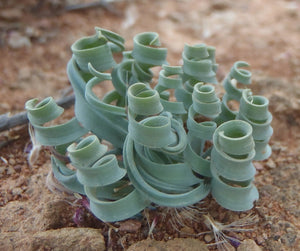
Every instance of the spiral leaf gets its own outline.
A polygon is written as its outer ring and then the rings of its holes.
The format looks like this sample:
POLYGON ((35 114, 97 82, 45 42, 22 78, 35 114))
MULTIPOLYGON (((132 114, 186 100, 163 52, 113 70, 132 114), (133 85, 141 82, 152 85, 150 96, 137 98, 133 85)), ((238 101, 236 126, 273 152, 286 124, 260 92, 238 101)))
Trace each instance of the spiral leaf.
MULTIPOLYGON (((176 178, 173 176, 173 171, 167 174, 167 176, 171 176, 171 178, 169 177, 169 182, 164 181, 162 173, 159 178, 149 175, 145 170, 145 168, 142 163, 139 163, 139 157, 134 157, 136 156, 135 151, 136 153, 134 142, 130 136, 128 136, 125 143, 124 150, 124 159, 128 174, 129 177, 134 186, 137 190, 150 200, 160 205, 172 207, 181 207, 185 206, 190 205, 206 197, 210 189, 209 185, 204 184, 204 182, 200 180, 197 183, 196 189, 186 185, 185 182, 191 182, 196 181, 192 174, 187 166, 183 165, 179 168, 180 172, 176 171, 174 175, 183 175, 184 172, 184 177, 189 177, 193 179, 186 178, 188 179, 179 180, 181 184, 172 185, 170 182, 170 179, 178 180, 178 177, 176 178)), ((160 167, 163 171, 164 164, 160 167)))
POLYGON ((247 67, 250 65, 246 62, 242 61, 238 61, 236 62, 235 62, 229 73, 226 77, 223 82, 223 86, 224 86, 226 92, 223 97, 222 102, 221 108, 221 112, 219 116, 215 121, 219 124, 236 118, 238 112, 233 110, 228 106, 228 102, 232 100, 239 101, 240 101, 242 95, 243 89, 237 87, 237 83, 240 83, 244 85, 248 85, 251 84, 251 76, 252 76, 251 72, 245 69, 239 69, 239 67, 247 67))
POLYGON ((124 159, 124 163, 131 181, 138 191, 143 194, 152 201, 161 205, 176 206, 177 202, 181 206, 188 205, 194 203, 197 199, 205 197, 209 191, 209 187, 204 185, 203 181, 194 176, 189 166, 179 160, 178 156, 182 155, 187 145, 187 140, 185 131, 181 123, 174 119, 167 113, 159 115, 155 115, 159 110, 152 103, 147 101, 148 95, 154 100, 155 95, 151 89, 144 84, 138 83, 130 87, 128 91, 129 111, 129 133, 125 142, 123 155, 124 159), (136 120, 137 116, 133 114, 142 115, 153 115, 155 116, 145 118, 140 121, 136 120), (145 99, 145 105, 141 105, 143 101, 145 99), (197 184, 197 188, 191 188, 197 184), (142 108, 146 111, 145 113, 142 108))
POLYGON ((268 158, 271 154, 271 148, 268 143, 273 133, 273 130, 271 126, 272 116, 268 110, 268 106, 269 102, 268 99, 262 96, 253 96, 250 90, 246 88, 243 93, 240 103, 240 109, 237 118, 248 122, 252 126, 253 130, 253 136, 255 143, 255 148, 256 154, 254 160, 263 160, 268 158))
POLYGON ((123 142, 127 134, 128 121, 125 117, 125 109, 120 109, 120 107, 114 107, 107 105, 103 102, 94 97, 93 93, 89 93, 91 90, 91 85, 101 82, 97 77, 92 78, 91 74, 86 77, 79 69, 74 59, 70 59, 72 60, 68 63, 67 72, 75 94, 75 113, 76 117, 80 122, 83 126, 91 131, 101 139, 103 138, 111 142, 115 146, 119 148, 123 148, 123 142), (112 114, 112 108, 114 110, 121 111, 121 113, 124 113, 124 116, 119 116, 120 113, 112 114), (89 86, 86 85, 89 80, 90 82, 89 86), (92 101, 96 101, 94 105, 92 101), (90 101, 88 103, 87 97, 90 101))
POLYGON ((116 90, 121 96, 125 97, 128 88, 131 84, 135 83, 135 81, 133 77, 133 73, 132 73, 134 61, 133 59, 127 60, 125 60, 116 66, 113 70, 111 74, 113 84, 116 90))
POLYGON ((100 71, 105 71, 111 68, 116 65, 115 61, 112 54, 112 51, 118 51, 124 49, 124 40, 120 36, 115 33, 99 28, 95 28, 96 34, 92 36, 82 38, 74 43, 71 47, 73 54, 77 64, 81 70, 85 72, 89 72, 88 63, 91 63, 96 70, 100 71))
POLYGON ((109 104, 115 101, 117 101, 117 105, 122 99, 122 98, 115 90, 107 93, 103 98, 101 101, 94 93, 92 89, 95 85, 101 84, 102 81, 107 80, 111 80, 111 78, 110 74, 102 74, 101 76, 99 72, 97 75, 99 77, 95 77, 89 80, 86 85, 85 92, 85 98, 86 100, 94 110, 99 111, 99 112, 104 111, 114 115, 117 115, 125 117, 126 115, 125 108, 109 104))
POLYGON ((193 109, 198 113, 201 115, 206 116, 204 117, 214 118, 218 116, 221 110, 220 109, 220 99, 216 96, 214 87, 211 85, 203 85, 203 83, 199 83, 194 86, 193 94, 192 95, 193 105, 193 109))
POLYGON ((215 69, 216 69, 215 60, 213 59, 214 53, 210 46, 209 51, 205 44, 197 44, 193 46, 190 46, 186 44, 182 55, 183 61, 183 70, 185 74, 192 78, 202 82, 211 83, 217 84, 215 69))
POLYGON ((53 120, 61 115, 64 109, 60 107, 54 102, 53 98, 47 98, 42 101, 38 103, 37 99, 33 99, 26 102, 25 107, 27 111, 28 115, 28 119, 34 128, 34 132, 37 142, 43 145, 52 146, 56 146, 73 142, 82 136, 87 133, 87 130, 80 125, 76 118, 74 118, 63 124, 52 126, 44 126, 42 125, 53 120), (68 132, 68 134, 65 133, 68 132))
POLYGON ((200 82, 217 84, 216 74, 217 66, 215 59, 215 50, 213 47, 207 46, 204 44, 197 44, 193 46, 185 45, 184 50, 182 54, 183 62, 183 85, 175 90, 175 97, 179 102, 183 102, 186 110, 188 110, 190 106, 193 103, 192 98, 192 94, 196 83, 200 82))
POLYGON ((213 136, 213 142, 214 144, 211 156, 211 170, 213 178, 212 181, 212 194, 218 203, 225 208, 235 211, 245 211, 251 209, 254 201, 258 199, 258 191, 252 183, 253 178, 255 174, 255 169, 252 163, 252 161, 255 155, 254 144, 251 125, 241 120, 234 120, 222 124, 222 125, 217 128, 213 136))
POLYGON ((167 49, 163 48, 159 48, 157 47, 161 45, 159 40, 159 36, 157 33, 151 32, 144 32, 146 33, 141 33, 135 36, 133 40, 134 40, 134 45, 132 53, 133 58, 140 64, 145 65, 154 66, 161 65, 165 63, 166 63, 167 49))
POLYGON ((182 78, 181 76, 183 72, 182 71, 181 67, 163 65, 163 70, 160 70, 158 83, 155 88, 159 93, 161 98, 160 101, 165 111, 171 112, 173 114, 186 114, 186 111, 183 102, 173 102, 169 100, 170 96, 170 89, 177 89, 181 87, 182 83, 182 78))
POLYGON ((52 162, 54 166, 53 171, 55 176, 64 186, 73 191, 86 194, 90 201, 91 211, 99 218, 104 221, 116 221, 131 217, 136 214, 147 206, 150 203, 142 197, 126 180, 122 180, 126 174, 126 169, 120 168, 115 155, 110 154, 105 155, 107 147, 101 144, 96 136, 92 135, 83 139, 77 144, 74 143, 67 148, 72 165, 76 167, 76 171, 70 170, 63 162, 52 156, 52 162))
POLYGON ((247 67, 250 65, 246 62, 242 61, 239 61, 235 62, 228 75, 223 81, 223 85, 229 98, 232 99, 239 101, 241 97, 242 93, 242 89, 237 88, 235 84, 240 83, 244 85, 248 85, 251 84, 251 75, 252 75, 250 71, 244 69, 240 69, 237 67, 247 67))

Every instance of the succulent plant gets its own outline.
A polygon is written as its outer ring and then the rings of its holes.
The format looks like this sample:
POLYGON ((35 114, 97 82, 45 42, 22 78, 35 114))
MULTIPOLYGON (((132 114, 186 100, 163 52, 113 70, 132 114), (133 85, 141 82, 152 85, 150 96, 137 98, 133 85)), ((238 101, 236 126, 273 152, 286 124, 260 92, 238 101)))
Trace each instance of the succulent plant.
POLYGON ((123 220, 134 216, 152 203, 162 206, 180 208, 194 204, 202 200, 212 191, 212 195, 221 206, 236 211, 250 210, 259 193, 253 184, 255 170, 251 160, 268 158, 271 152, 268 143, 272 133, 270 125, 272 117, 267 108, 268 102, 266 98, 252 95, 248 89, 238 89, 236 82, 249 86, 251 79, 251 72, 238 68, 249 65, 244 62, 236 62, 223 82, 226 93, 221 100, 217 95, 213 84, 217 84, 216 73, 218 66, 215 59, 215 48, 204 44, 185 45, 182 56, 183 66, 169 66, 166 60, 167 49, 161 48, 158 34, 151 32, 142 33, 135 36, 132 51, 125 51, 124 40, 119 34, 97 27, 95 35, 83 38, 75 42, 71 47, 73 55, 67 66, 67 73, 75 94, 75 117, 64 124, 49 126, 47 125, 63 113, 63 109, 57 105, 51 96, 38 103, 37 99, 29 100, 25 105, 35 140, 38 144, 53 147, 52 170, 55 178, 71 191, 86 195, 90 202, 90 209, 96 217, 106 222, 123 220), (106 84, 111 81, 113 88, 100 99, 94 92, 94 86, 106 84), (240 111, 232 111, 228 104, 229 99, 240 102, 240 111), (156 86, 152 88, 155 79, 151 67, 161 66, 156 86), (122 61, 117 63, 115 53, 124 55, 122 61))

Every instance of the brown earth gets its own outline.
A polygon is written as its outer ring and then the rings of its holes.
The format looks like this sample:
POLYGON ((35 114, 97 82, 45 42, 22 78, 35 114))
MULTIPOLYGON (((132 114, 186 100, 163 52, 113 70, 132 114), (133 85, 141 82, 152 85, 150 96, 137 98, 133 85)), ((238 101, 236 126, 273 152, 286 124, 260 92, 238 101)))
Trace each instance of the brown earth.
MULTIPOLYGON (((150 31, 158 32, 163 45, 168 49, 168 60, 171 65, 179 65, 184 43, 193 44, 202 42, 216 47, 216 59, 219 64, 218 79, 222 80, 236 60, 244 60, 251 64, 253 79, 252 89, 255 94, 264 95, 269 98, 273 121, 274 134, 271 140, 273 153, 269 160, 255 163, 257 170, 255 182, 260 194, 260 199, 250 213, 256 214, 259 220, 250 232, 229 233, 242 240, 251 238, 263 250, 299 250, 300 208, 300 60, 300 1, 269 0, 215 1, 180 0, 150 1, 145 0, 125 1, 110 4, 108 8, 100 7, 68 12, 62 11, 65 5, 88 1, 44 1, 30 0, 20 1, 0 1, 0 114, 9 113, 13 114, 23 111, 25 100, 36 97, 42 98, 49 96, 60 97, 66 88, 70 86, 65 71, 67 63, 71 56, 70 45, 77 39, 94 33, 94 27, 98 26, 115 31, 125 37, 128 50, 132 47, 132 37, 139 32, 150 31)), ((208 230, 201 218, 192 220, 186 219, 185 226, 178 226, 179 232, 169 222, 174 213, 161 208, 154 211, 145 211, 140 219, 121 222, 113 224, 104 224, 92 216, 82 205, 82 200, 56 192, 51 193, 45 184, 50 168, 49 154, 47 150, 43 151, 35 165, 30 167, 27 162, 27 145, 30 141, 26 126, 12 129, 0 134, 0 250, 55 250, 66 249, 66 242, 73 243, 67 247, 74 249, 81 247, 87 250, 120 250, 148 237, 158 241, 190 237, 212 243, 212 236, 199 234, 208 230), (76 224, 72 218, 76 211, 80 213, 80 222, 76 224), (158 223, 149 236, 149 228, 155 218, 158 223), (71 234, 74 238, 65 238, 71 234)), ((234 213, 221 208, 209 195, 199 207, 204 208, 217 220, 225 224, 244 217, 249 213, 234 213)), ((134 245, 138 248, 133 250, 142 250, 142 243, 134 245)), ((208 245, 208 249, 214 249, 215 245, 208 245)), ((68 116, 72 115, 72 110, 68 110, 68 116)))

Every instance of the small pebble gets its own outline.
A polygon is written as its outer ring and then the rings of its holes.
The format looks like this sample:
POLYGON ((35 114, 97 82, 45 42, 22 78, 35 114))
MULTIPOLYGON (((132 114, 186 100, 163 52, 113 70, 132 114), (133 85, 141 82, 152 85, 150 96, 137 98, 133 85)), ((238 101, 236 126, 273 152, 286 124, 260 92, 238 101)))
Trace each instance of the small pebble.
POLYGON ((256 244, 254 240, 250 239, 246 239, 246 241, 245 239, 237 249, 237 251, 261 251, 261 248, 256 244))
POLYGON ((211 235, 213 234, 207 234, 204 236, 204 241, 207 243, 209 243, 215 238, 211 235))
POLYGON ((8 161, 11 166, 12 164, 12 166, 16 164, 16 163, 15 159, 11 158, 10 157, 9 161, 8 161))
POLYGON ((9 47, 13 49, 17 49, 25 47, 31 47, 31 43, 30 39, 26 36, 24 36, 18 32, 14 31, 9 36, 7 42, 9 47))
POLYGON ((21 188, 17 187, 18 188, 14 188, 12 191, 12 195, 14 196, 19 195, 21 195, 23 191, 22 190, 21 188))
POLYGON ((15 173, 16 172, 12 166, 9 166, 7 170, 7 175, 11 175, 15 173))
POLYGON ((184 226, 184 227, 180 229, 180 237, 188 237, 194 234, 195 234, 195 232, 193 228, 186 226, 184 226))
POLYGON ((257 171, 258 169, 259 171, 264 169, 263 165, 262 164, 258 162, 255 162, 253 163, 257 171))
POLYGON ((14 170, 19 173, 20 171, 21 173, 22 167, 21 165, 16 165, 15 167, 14 165, 14 170))
POLYGON ((136 220, 128 220, 120 223, 119 231, 133 232, 137 232, 141 227, 141 222, 136 220))
POLYGON ((4 173, 6 168, 2 166, 0 166, 0 174, 3 174, 4 173))
POLYGON ((276 163, 271 159, 269 159, 266 164, 266 166, 272 169, 276 168, 276 163))
POLYGON ((22 18, 23 12, 22 14, 22 10, 19 8, 9 8, 11 9, 6 9, 0 12, 0 19, 3 19, 9 21, 14 21, 19 19, 22 18))
POLYGON ((256 241, 258 245, 262 245, 265 241, 263 237, 262 236, 258 236, 256 239, 256 241))

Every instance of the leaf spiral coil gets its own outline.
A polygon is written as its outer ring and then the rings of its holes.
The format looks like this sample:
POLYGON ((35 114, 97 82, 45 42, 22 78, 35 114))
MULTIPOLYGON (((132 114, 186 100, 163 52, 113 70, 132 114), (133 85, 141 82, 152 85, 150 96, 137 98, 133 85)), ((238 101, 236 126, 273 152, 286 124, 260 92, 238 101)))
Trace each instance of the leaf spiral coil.
POLYGON ((215 59, 215 50, 213 47, 207 46, 204 44, 198 44, 191 46, 186 44, 184 47, 184 50, 182 54, 183 62, 183 85, 175 90, 175 97, 179 102, 183 102, 186 110, 188 110, 191 104, 193 103, 192 98, 192 94, 194 87, 194 85, 200 82, 217 84, 216 74, 217 66, 215 59))
POLYGON ((81 193, 86 194, 90 201, 90 207, 92 212, 99 218, 104 221, 116 221, 131 217, 136 214, 149 204, 132 186, 128 184, 129 181, 124 178, 126 174, 126 170, 120 167, 115 155, 111 154, 106 154, 107 147, 101 144, 94 134, 83 139, 77 144, 70 145, 67 149, 72 165, 76 168, 76 172, 71 170, 63 163, 54 157, 52 159, 54 166, 54 172, 62 183, 68 188, 74 191, 76 189, 81 193))
POLYGON ((248 89, 243 91, 242 97, 240 103, 240 109, 237 118, 243 120, 247 122, 252 126, 253 130, 253 137, 255 142, 255 146, 256 154, 254 160, 263 160, 268 158, 271 154, 271 149, 268 143, 273 133, 273 130, 271 126, 272 116, 268 110, 268 106, 269 102, 268 99, 262 96, 253 96, 250 90, 248 89))
POLYGON ((251 209, 253 206, 253 201, 258 200, 258 192, 252 182, 255 173, 255 169, 252 163, 252 161, 255 155, 254 144, 251 125, 241 120, 232 120, 224 123, 217 128, 213 136, 213 142, 214 144, 211 156, 212 187, 212 195, 221 206, 234 211, 243 211, 251 209))
POLYGON ((236 62, 235 62, 231 69, 229 74, 227 75, 223 81, 223 85, 226 92, 223 97, 222 102, 221 109, 222 111, 219 116, 216 120, 217 123, 220 124, 227 121, 235 119, 237 115, 237 111, 232 110, 228 105, 228 102, 232 100, 240 101, 242 94, 243 89, 237 87, 237 83, 240 83, 244 85, 248 85, 251 84, 251 76, 252 76, 251 72, 245 69, 239 69, 239 67, 247 67, 250 65, 246 62, 242 61, 238 61, 236 62))
POLYGON ((28 114, 28 118, 30 122, 34 128, 36 140, 41 144, 49 146, 55 146, 70 143, 76 140, 82 136, 87 133, 87 130, 81 126, 76 118, 74 118, 63 124, 50 126, 43 126, 44 124, 53 120, 60 116, 63 113, 64 109, 56 104, 52 97, 48 97, 40 102, 36 99, 32 99, 26 102, 25 107, 28 114), (68 134, 65 134, 67 130, 68 134))
MULTIPOLYGON (((204 198, 209 193, 209 186, 204 184, 204 182, 194 176, 188 164, 183 162, 183 152, 186 148, 187 142, 186 134, 181 123, 173 118, 168 113, 156 115, 159 110, 154 107, 151 102, 146 102, 144 108, 146 112, 142 111, 135 99, 147 99, 149 94, 153 93, 150 88, 143 84, 139 83, 131 86, 128 91, 129 95, 129 128, 129 133, 126 139, 123 152, 124 162, 126 168, 130 179, 136 189, 151 201, 160 205, 171 206, 184 206, 192 204, 200 198, 204 198), (143 118, 141 121, 136 121, 137 115, 146 115, 153 115, 155 116, 143 118), (143 90, 136 93, 136 89, 143 90), (144 129, 139 131, 138 126, 144 129), (136 96, 130 96, 133 92, 136 96), (135 115, 134 111, 140 113, 135 115), (193 188, 194 184, 198 187, 193 188), (152 141, 153 137, 156 140, 152 141)), ((153 99, 156 95, 150 95, 153 99)))
POLYGON ((162 65, 163 69, 160 71, 159 76, 158 84, 155 86, 155 90, 157 90, 160 96, 160 101, 165 111, 171 112, 173 114, 186 114, 186 111, 183 102, 173 102, 169 99, 171 94, 169 90, 172 89, 176 89, 181 87, 182 83, 182 68, 178 66, 172 66, 162 65))

